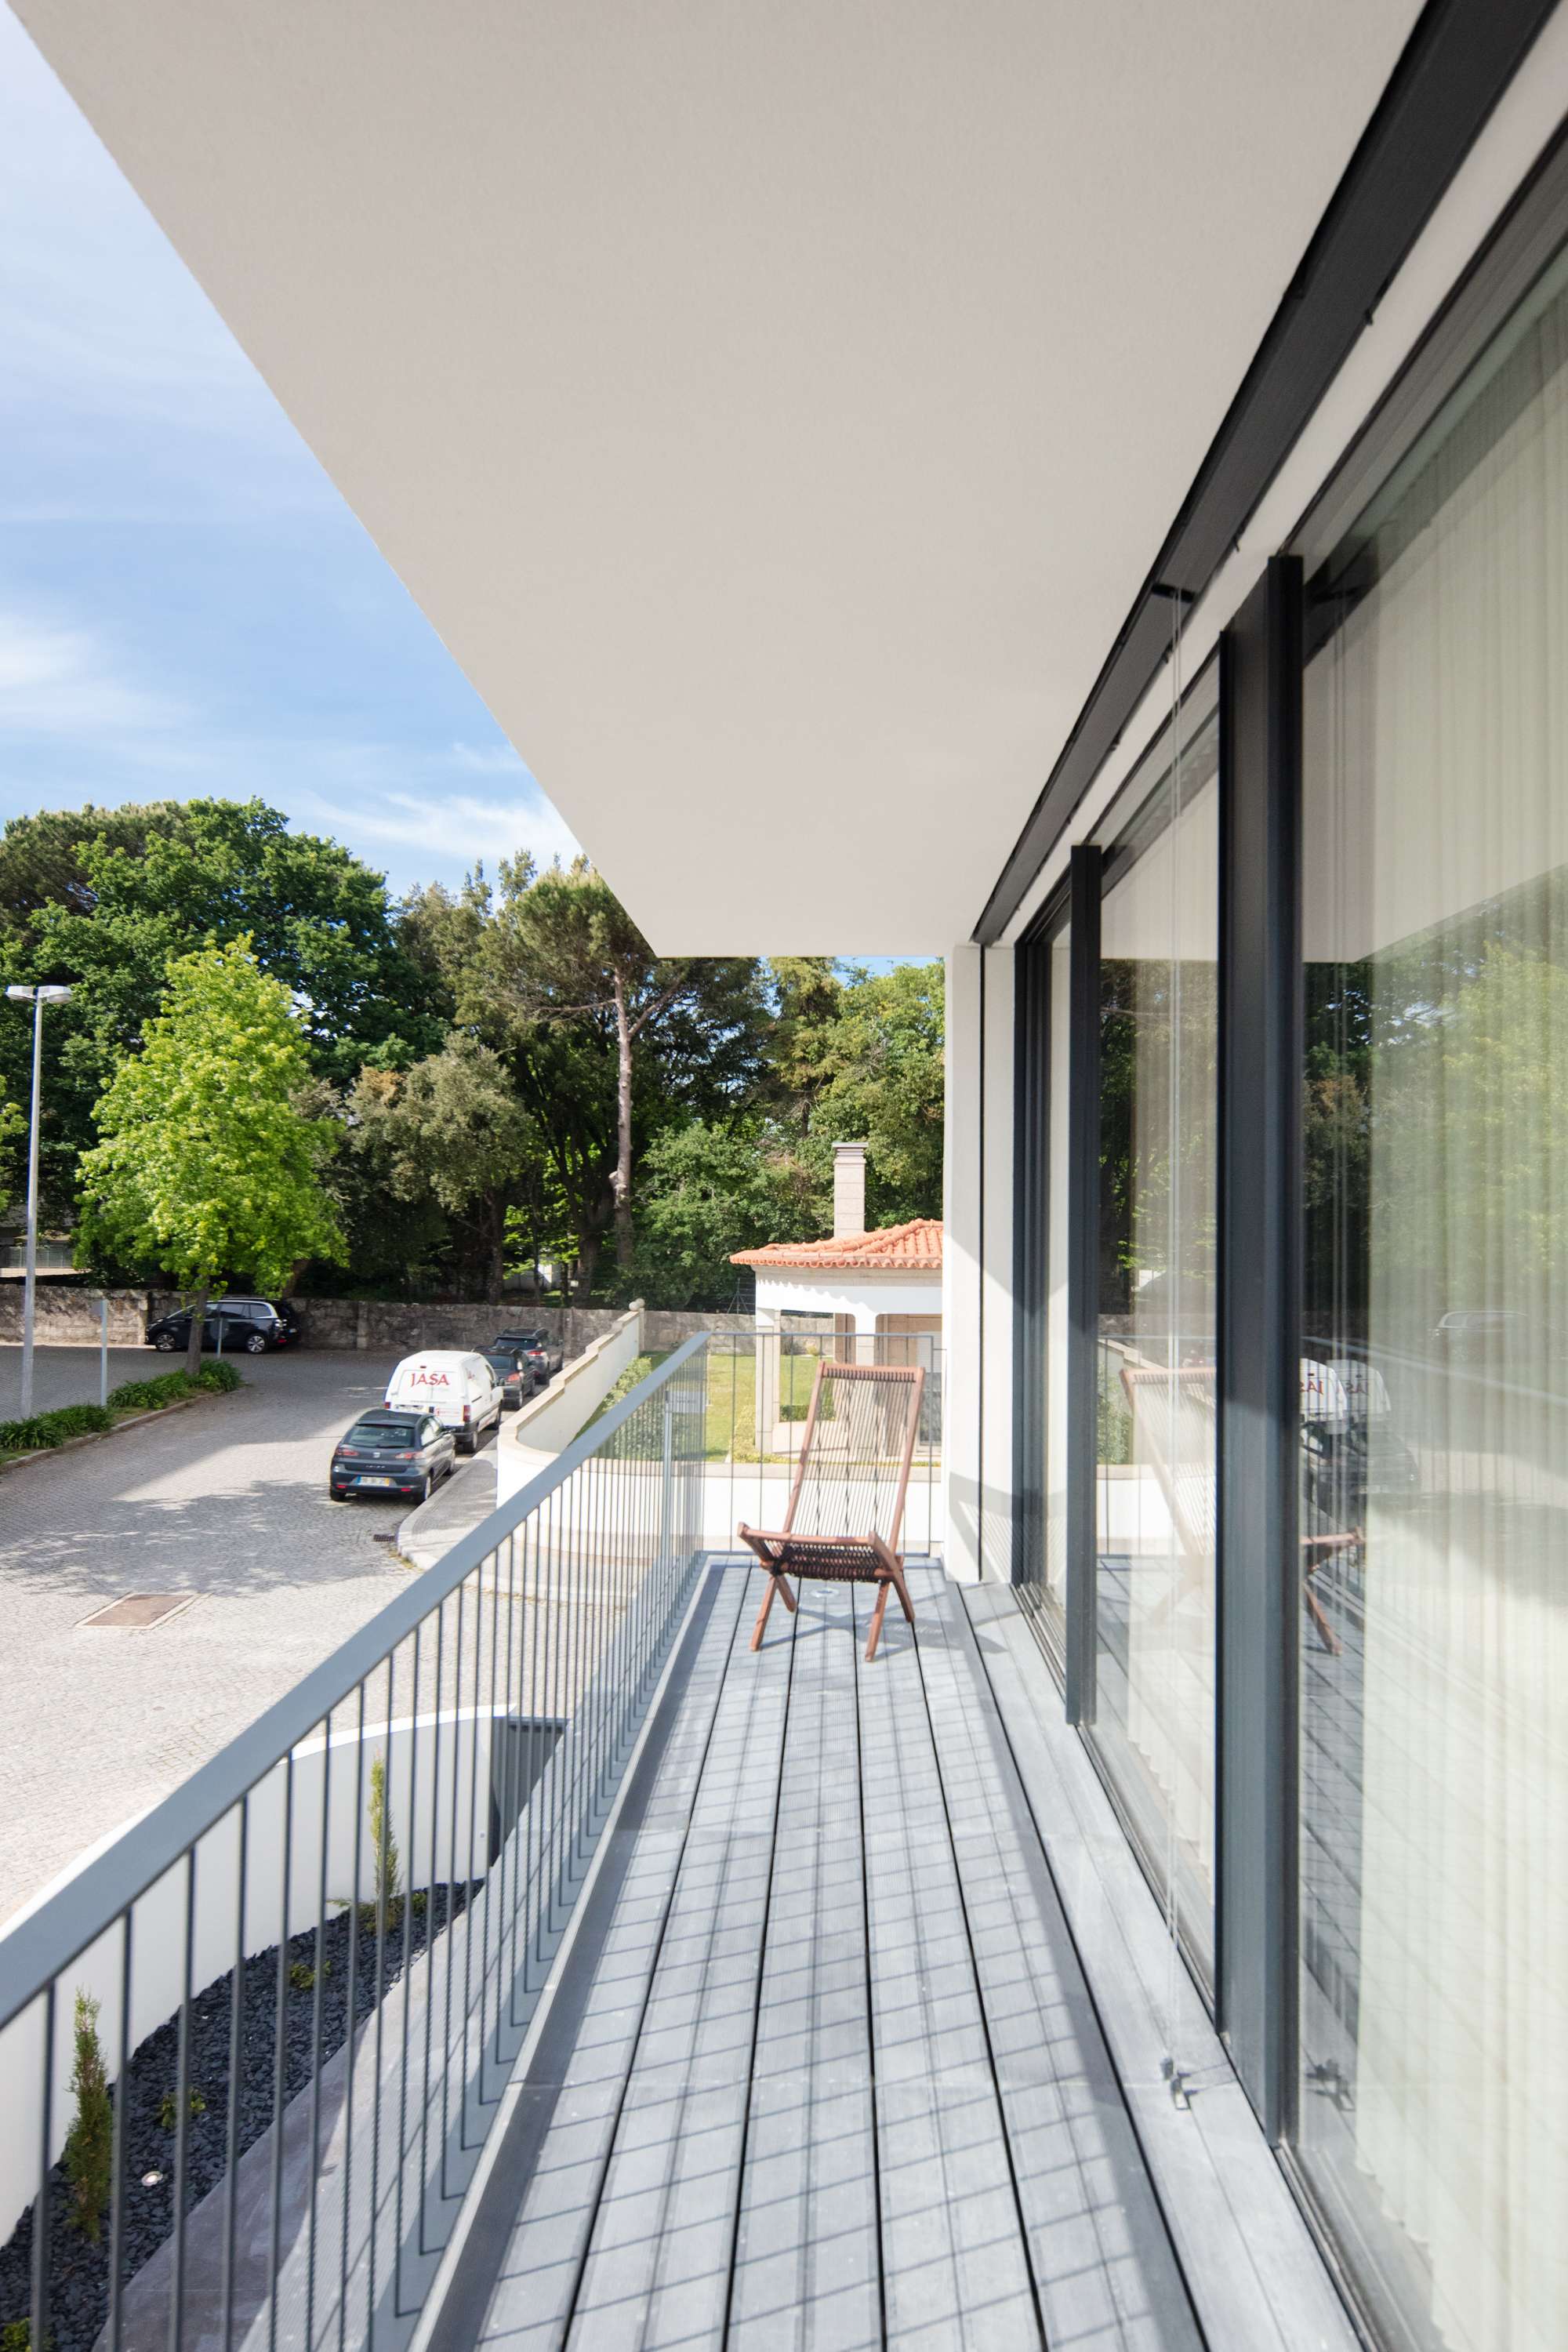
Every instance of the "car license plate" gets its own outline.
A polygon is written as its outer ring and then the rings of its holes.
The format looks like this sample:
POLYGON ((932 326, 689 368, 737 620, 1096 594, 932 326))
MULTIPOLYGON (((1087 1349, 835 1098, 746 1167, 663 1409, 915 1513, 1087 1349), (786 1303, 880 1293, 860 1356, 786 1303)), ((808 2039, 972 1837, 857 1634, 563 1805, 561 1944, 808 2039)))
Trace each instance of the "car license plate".
POLYGON ((389 1476, 360 1475, 357 1481, 360 1486, 384 1488, 391 1487, 395 1482, 389 1476))

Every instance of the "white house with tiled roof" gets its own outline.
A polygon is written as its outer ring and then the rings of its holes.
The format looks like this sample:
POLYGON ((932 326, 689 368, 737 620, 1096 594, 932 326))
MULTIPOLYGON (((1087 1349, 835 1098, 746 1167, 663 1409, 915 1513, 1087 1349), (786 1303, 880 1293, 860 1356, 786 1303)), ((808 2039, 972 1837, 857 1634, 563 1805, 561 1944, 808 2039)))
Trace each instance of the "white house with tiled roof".
POLYGON ((865 1224, 865 1145, 842 1143, 835 1146, 835 1229, 831 1237, 819 1241, 773 1244, 732 1254, 731 1263, 754 1270, 759 1328, 789 1315, 829 1319, 841 1330, 863 1338, 889 1332, 941 1332, 943 1225, 940 1220, 923 1218, 868 1232, 865 1224))
POLYGON ((793 1337, 831 1337, 864 1359, 922 1361, 932 1370, 942 1328, 942 1223, 925 1217, 881 1229, 865 1229, 865 1144, 841 1142, 834 1147, 834 1234, 822 1241, 768 1244, 731 1255, 731 1263, 753 1269, 761 1405, 764 1427, 779 1391, 778 1360, 784 1342, 793 1337))

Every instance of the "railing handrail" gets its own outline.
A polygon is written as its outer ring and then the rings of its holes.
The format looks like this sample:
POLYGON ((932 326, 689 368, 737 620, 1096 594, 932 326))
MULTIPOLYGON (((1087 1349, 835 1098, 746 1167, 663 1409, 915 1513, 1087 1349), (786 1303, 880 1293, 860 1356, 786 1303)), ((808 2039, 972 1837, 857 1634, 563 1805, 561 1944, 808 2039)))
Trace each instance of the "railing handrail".
POLYGON ((234 1808, 353 1691, 494 1549, 595 1454, 709 1341, 709 1333, 696 1332, 620 1401, 577 1435, 561 1454, 248 1726, 11 1929, 0 1932, 0 2032, 37 2000, 60 1974, 234 1808))

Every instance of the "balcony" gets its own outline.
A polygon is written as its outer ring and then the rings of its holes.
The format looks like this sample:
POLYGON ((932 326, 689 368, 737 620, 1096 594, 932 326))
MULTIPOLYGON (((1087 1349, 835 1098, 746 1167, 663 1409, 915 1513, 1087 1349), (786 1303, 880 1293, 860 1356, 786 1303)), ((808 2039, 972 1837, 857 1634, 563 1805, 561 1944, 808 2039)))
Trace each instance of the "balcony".
POLYGON ((911 1626, 892 1612, 875 1663, 864 1664, 867 1589, 812 1584, 751 1650, 760 1579, 711 1539, 715 1463, 708 1341, 691 1339, 277 1708, 0 1941, 0 2081, 10 2122, 3 2149, 0 2315, 61 2351, 349 2346, 544 2352, 544 2347, 1071 2347, 1146 2352, 1352 2347, 1350 2327, 1075 1737, 1006 1592, 959 1590, 910 1545, 911 1626), (94 2242, 59 2158, 83 2103, 72 2084, 79 1990, 100 2004, 92 2026, 113 2091, 94 2242))

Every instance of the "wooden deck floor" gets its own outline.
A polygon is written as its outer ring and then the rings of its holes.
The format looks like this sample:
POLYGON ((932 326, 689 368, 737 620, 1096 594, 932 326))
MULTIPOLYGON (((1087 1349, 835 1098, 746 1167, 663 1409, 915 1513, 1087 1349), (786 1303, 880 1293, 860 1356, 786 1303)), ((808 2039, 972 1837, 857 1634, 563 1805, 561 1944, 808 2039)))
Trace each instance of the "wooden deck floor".
POLYGON ((652 2347, 896 2347, 1197 2352, 1202 2342, 960 1600, 936 1571, 913 1570, 917 1626, 892 1613, 877 1663, 862 1664, 868 1592, 810 1587, 795 1619, 775 1611, 763 1652, 747 1649, 760 1588, 739 1562, 710 1570, 670 1686, 585 1908, 575 1954, 535 2050, 506 2151, 505 2229, 491 2233, 492 2294, 479 2340, 492 2352, 652 2352, 652 2347))

